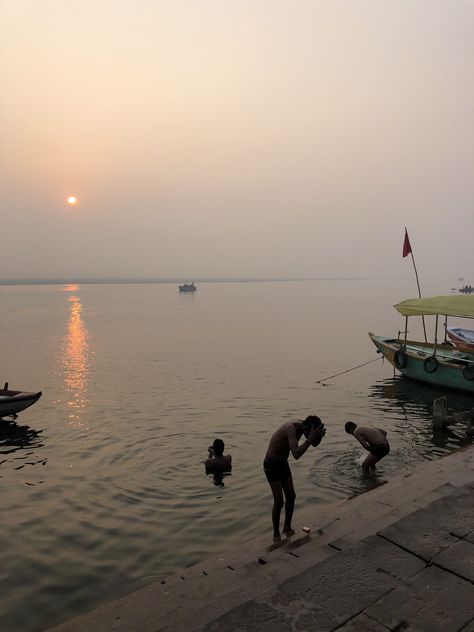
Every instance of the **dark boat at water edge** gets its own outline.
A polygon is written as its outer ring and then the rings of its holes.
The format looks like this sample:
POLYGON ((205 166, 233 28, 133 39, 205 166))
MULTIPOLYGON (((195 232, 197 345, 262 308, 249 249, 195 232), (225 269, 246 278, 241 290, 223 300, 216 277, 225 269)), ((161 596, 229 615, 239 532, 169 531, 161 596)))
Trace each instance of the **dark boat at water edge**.
POLYGON ((15 417, 18 413, 32 405, 42 396, 42 392, 30 392, 10 390, 7 382, 1 390, 0 388, 0 420, 4 417, 13 416, 15 417))

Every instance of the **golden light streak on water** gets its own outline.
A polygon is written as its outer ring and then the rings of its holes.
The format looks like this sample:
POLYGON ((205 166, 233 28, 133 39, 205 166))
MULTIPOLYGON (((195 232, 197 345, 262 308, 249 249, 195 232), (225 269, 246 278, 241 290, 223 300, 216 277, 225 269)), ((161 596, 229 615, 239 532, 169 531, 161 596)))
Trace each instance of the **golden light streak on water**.
MULTIPOLYGON (((81 414, 88 404, 87 391, 87 384, 90 356, 89 335, 82 316, 82 305, 80 299, 77 295, 71 295, 68 299, 70 303, 70 314, 68 322, 66 335, 63 346, 63 357, 64 377, 66 388, 70 394, 70 398, 67 404, 70 410, 69 419, 71 425, 77 427, 82 426, 81 419, 81 414)), ((79 286, 69 286, 74 292, 79 286)))
POLYGON ((62 289, 63 291, 68 292, 77 292, 79 288, 80 287, 76 284, 70 284, 65 286, 62 289))

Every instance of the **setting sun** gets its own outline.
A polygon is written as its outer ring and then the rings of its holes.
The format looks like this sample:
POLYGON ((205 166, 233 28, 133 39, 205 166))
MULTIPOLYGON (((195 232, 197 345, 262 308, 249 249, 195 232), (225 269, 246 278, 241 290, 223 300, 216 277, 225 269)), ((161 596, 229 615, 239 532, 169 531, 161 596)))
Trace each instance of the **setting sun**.
POLYGON ((74 196, 69 196, 67 200, 70 205, 72 205, 76 204, 77 200, 78 199, 74 196))

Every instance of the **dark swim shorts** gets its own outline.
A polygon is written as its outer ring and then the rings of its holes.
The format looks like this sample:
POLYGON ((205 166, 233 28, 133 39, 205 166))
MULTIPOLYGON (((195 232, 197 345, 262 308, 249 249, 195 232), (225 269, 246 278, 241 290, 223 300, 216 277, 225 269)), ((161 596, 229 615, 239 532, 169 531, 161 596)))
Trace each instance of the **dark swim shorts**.
POLYGON ((374 445, 369 447, 369 450, 371 454, 372 454, 379 459, 383 458, 384 457, 389 454, 390 450, 390 446, 386 441, 385 443, 379 444, 374 445))
POLYGON ((269 483, 277 481, 283 481, 291 477, 291 470, 287 460, 282 460, 267 458, 264 459, 263 465, 264 471, 266 476, 269 483))

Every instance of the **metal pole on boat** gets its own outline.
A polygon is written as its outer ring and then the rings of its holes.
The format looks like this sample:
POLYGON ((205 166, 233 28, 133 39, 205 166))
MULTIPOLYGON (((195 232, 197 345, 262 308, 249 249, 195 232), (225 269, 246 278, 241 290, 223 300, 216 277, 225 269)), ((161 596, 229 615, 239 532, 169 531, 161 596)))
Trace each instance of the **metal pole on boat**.
POLYGON ((437 314, 436 313, 435 330, 434 347, 433 351, 433 355, 436 355, 437 343, 438 322, 439 315, 437 314))
POLYGON ((446 314, 444 324, 444 343, 448 342, 447 341, 447 322, 448 318, 446 314))
POLYGON ((408 323, 408 316, 406 316, 405 319, 405 328, 404 345, 406 351, 407 341, 408 323))
MULTIPOLYGON (((419 296, 420 299, 421 297, 421 292, 418 275, 413 254, 411 251, 411 255, 414 268, 417 284, 419 296)), ((427 342, 426 326, 425 324, 424 315, 422 315, 422 319, 424 334, 425 342, 427 342)))
MULTIPOLYGON (((412 261, 415 273, 418 290, 419 298, 422 298, 418 274, 415 262, 412 248, 408 238, 407 228, 405 226, 405 242, 407 244, 407 248, 405 251, 405 243, 404 245, 404 250, 403 254, 404 258, 409 252, 411 255, 412 261)), ((422 315, 422 320, 424 333, 425 343, 427 342, 426 326, 425 324, 424 315, 422 315)))

